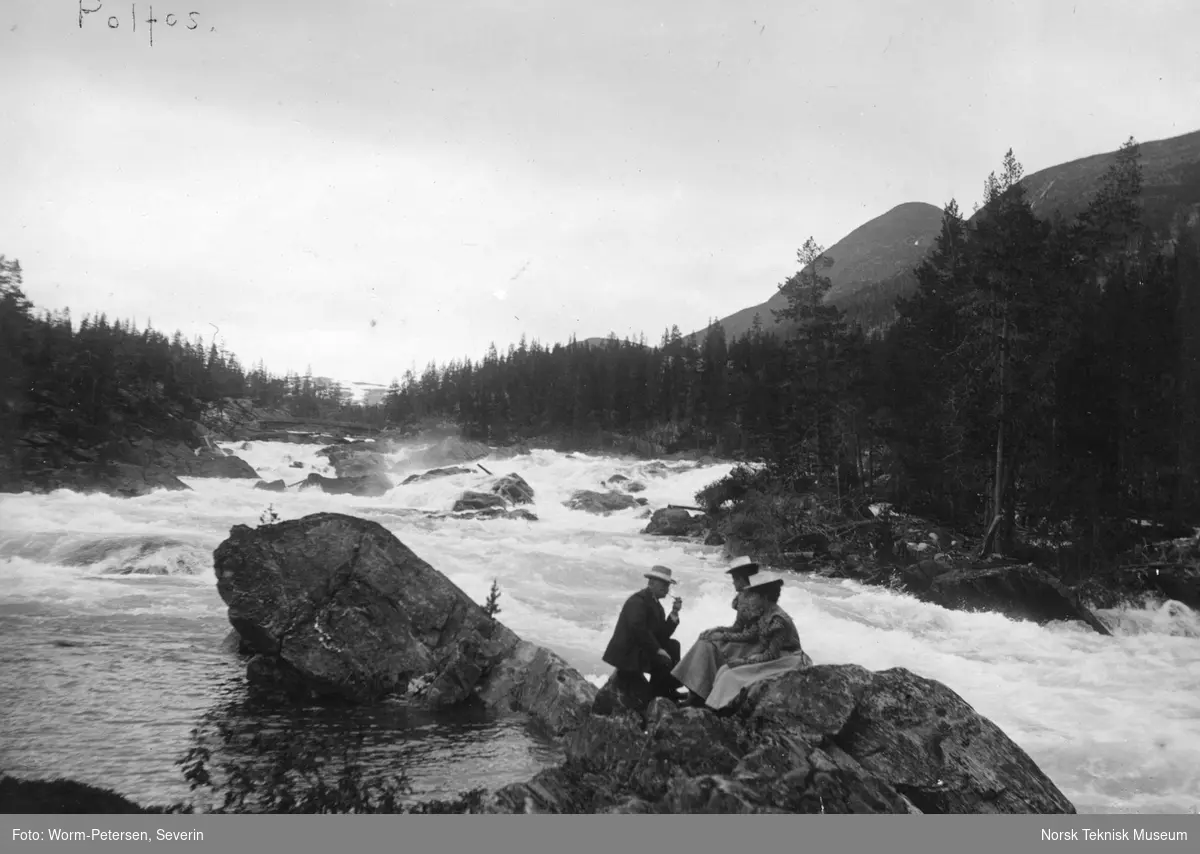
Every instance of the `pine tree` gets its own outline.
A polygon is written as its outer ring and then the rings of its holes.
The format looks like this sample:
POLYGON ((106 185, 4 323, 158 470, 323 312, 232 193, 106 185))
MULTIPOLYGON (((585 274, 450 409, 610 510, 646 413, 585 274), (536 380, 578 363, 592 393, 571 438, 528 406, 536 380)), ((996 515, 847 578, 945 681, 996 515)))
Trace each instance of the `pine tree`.
POLYGON ((789 374, 785 387, 792 412, 783 442, 784 467, 794 470, 798 462, 795 445, 807 434, 811 434, 815 442, 817 470, 823 475, 833 473, 836 453, 835 432, 837 397, 846 384, 845 365, 847 334, 843 311, 824 301, 833 283, 822 273, 835 264, 811 236, 797 253, 800 270, 779 286, 788 303, 785 308, 773 311, 774 318, 788 330, 789 374))

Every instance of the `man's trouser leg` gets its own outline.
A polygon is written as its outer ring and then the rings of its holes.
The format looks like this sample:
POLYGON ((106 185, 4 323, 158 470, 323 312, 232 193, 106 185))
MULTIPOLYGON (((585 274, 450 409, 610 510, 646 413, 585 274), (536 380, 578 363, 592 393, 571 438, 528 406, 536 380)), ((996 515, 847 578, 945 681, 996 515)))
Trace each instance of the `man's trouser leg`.
POLYGON ((681 648, 679 642, 673 639, 668 639, 663 645, 664 650, 668 652, 671 658, 671 665, 667 666, 661 659, 656 659, 652 666, 649 683, 651 691, 654 697, 676 698, 683 685, 669 672, 681 659, 681 648))

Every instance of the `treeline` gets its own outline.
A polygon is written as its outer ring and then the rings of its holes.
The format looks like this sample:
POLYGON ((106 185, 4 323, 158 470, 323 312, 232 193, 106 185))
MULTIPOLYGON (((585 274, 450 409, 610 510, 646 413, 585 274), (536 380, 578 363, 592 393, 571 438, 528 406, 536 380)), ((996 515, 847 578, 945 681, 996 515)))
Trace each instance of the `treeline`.
POLYGON ((1017 528, 1069 537, 1083 551, 1109 552, 1129 530, 1154 521, 1183 527, 1200 513, 1200 232, 1194 216, 1180 215, 1165 234, 1151 234, 1142 219, 1139 150, 1131 139, 1122 149, 1090 207, 1071 222, 1035 218, 1020 182, 1021 168, 1009 152, 1001 176, 987 179, 984 207, 968 222, 948 206, 937 246, 916 272, 920 289, 898 305, 900 318, 881 343, 874 420, 897 462, 905 499, 947 519, 981 518, 1000 551, 1010 551, 1017 528))
POLYGON ((1011 552, 1019 531, 1074 541, 1084 554, 1114 547, 1110 540, 1148 520, 1180 526, 1200 516, 1200 231, 1195 217, 1178 216, 1165 233, 1151 233, 1142 220, 1139 148, 1131 139, 1122 149, 1090 206, 1073 220, 1035 217, 1021 184, 1022 168, 1009 151, 1000 174, 987 177, 982 208, 966 219, 953 201, 946 207, 940 236, 929 257, 913 273, 917 290, 882 307, 864 299, 853 314, 826 304, 828 259, 811 239, 798 253, 799 271, 780 286, 788 299, 783 337, 763 333, 761 326, 730 342, 716 322, 694 340, 670 329, 655 346, 612 338, 600 345, 578 342, 547 348, 523 341, 501 355, 493 347, 481 362, 460 361, 395 382, 385 403, 391 421, 435 415, 455 419, 477 437, 497 441, 560 434, 626 433, 647 436, 669 451, 692 447, 767 459, 769 477, 793 489, 820 480, 841 491, 866 489, 943 523, 989 531, 988 549, 1011 552))
POLYGON ((721 326, 712 323, 703 338, 685 338, 675 326, 664 334, 658 346, 614 338, 589 342, 573 341, 548 347, 523 339, 501 355, 493 345, 481 361, 459 360, 440 368, 430 364, 419 377, 410 371, 390 389, 384 403, 390 423, 440 417, 456 420, 470 436, 497 443, 559 435, 583 441, 594 434, 611 433, 652 437, 671 450, 696 446, 724 453, 756 452, 759 438, 773 430, 779 408, 773 389, 784 376, 785 367, 775 340, 759 331, 729 344, 721 326))
POLYGON ((342 389, 318 387, 310 376, 270 376, 262 365, 246 370, 233 355, 214 344, 186 340, 178 331, 171 337, 150 328, 139 329, 130 321, 111 321, 103 314, 73 322, 69 310, 37 312, 23 292, 23 273, 18 261, 0 257, 0 456, 8 467, 19 467, 31 447, 71 455, 71 448, 104 448, 141 434, 181 439, 190 434, 185 420, 198 418, 208 405, 225 397, 250 398, 263 407, 280 407, 301 415, 329 415, 350 419, 382 421, 382 412, 349 405, 342 389))

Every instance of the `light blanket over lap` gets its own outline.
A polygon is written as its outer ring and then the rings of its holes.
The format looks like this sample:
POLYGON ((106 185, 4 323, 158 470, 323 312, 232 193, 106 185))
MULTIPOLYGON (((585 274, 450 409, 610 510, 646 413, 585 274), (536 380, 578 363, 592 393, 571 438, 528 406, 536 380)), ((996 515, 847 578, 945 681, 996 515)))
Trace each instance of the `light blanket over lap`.
POLYGON ((727 662, 757 651, 757 644, 753 642, 698 640, 688 651, 672 671, 672 675, 689 690, 703 697, 707 697, 712 688, 716 674, 727 662))
POLYGON ((729 704, 745 687, 763 679, 812 666, 813 662, 805 652, 799 651, 768 662, 741 666, 732 668, 726 665, 721 666, 713 679, 710 692, 706 695, 706 705, 715 710, 720 710, 729 704))

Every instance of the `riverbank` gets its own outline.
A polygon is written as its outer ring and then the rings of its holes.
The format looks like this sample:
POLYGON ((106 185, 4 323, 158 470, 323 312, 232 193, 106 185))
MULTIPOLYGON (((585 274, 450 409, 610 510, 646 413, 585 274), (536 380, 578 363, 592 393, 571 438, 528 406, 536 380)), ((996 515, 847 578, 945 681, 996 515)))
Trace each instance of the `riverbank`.
POLYGON ((1016 619, 1076 619, 1105 634, 1109 629, 1093 615, 1093 610, 1173 601, 1200 613, 1200 528, 1187 535, 1155 541, 1150 534, 1093 573, 1063 572, 1060 552, 1033 538, 1019 540, 1011 556, 978 557, 984 533, 953 530, 870 499, 864 491, 839 495, 833 490, 813 486, 808 492, 789 491, 740 466, 728 475, 694 494, 695 506, 677 514, 673 529, 661 533, 689 535, 723 545, 729 557, 747 556, 775 568, 827 578, 841 578, 912 594, 924 601, 955 609, 995 611, 1016 619))

